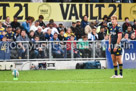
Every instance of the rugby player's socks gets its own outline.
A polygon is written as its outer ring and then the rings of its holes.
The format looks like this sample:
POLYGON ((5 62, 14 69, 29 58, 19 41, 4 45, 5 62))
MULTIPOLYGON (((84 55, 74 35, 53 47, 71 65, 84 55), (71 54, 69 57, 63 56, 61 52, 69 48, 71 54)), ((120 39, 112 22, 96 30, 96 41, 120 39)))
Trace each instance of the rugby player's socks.
POLYGON ((120 73, 121 77, 123 74, 123 64, 119 64, 120 73))
POLYGON ((117 73, 117 66, 114 66, 115 75, 119 75, 117 73))

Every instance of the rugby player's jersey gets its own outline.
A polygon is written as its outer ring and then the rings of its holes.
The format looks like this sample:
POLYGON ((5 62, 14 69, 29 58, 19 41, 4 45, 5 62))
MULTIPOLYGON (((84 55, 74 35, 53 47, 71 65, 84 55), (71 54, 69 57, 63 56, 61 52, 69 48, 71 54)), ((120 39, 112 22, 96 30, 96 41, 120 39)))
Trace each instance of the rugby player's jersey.
POLYGON ((109 33, 111 36, 111 44, 116 44, 117 43, 118 35, 119 33, 123 33, 122 32, 120 25, 116 25, 115 27, 111 26, 109 28, 109 33))

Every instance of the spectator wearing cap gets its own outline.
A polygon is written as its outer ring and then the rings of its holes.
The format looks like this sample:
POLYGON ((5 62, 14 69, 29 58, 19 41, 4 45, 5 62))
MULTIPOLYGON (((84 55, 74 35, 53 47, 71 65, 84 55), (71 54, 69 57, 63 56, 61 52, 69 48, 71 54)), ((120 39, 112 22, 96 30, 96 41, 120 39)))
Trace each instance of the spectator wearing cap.
POLYGON ((39 25, 38 30, 36 30, 34 35, 37 36, 41 37, 40 38, 40 42, 41 41, 45 39, 44 35, 42 31, 42 27, 40 26, 39 25))
POLYGON ((38 28, 39 24, 39 21, 35 21, 35 24, 30 27, 30 31, 31 30, 35 32, 38 28))
POLYGON ((101 26, 100 31, 98 34, 98 40, 103 40, 105 35, 105 31, 104 33, 105 29, 104 26, 101 26))
POLYGON ((18 26, 15 31, 14 41, 16 41, 16 39, 19 35, 20 37, 21 30, 20 26, 19 28, 18 26))
POLYGON ((26 31, 27 35, 30 31, 30 24, 32 20, 32 18, 31 17, 27 17, 25 22, 22 23, 22 28, 26 31))
POLYGON ((128 26, 132 26, 129 22, 129 18, 127 17, 125 17, 125 22, 122 26, 123 32, 125 33, 128 27, 128 26))
POLYGON ((53 28, 53 23, 50 23, 48 27, 43 30, 44 35, 46 33, 48 29, 51 29, 52 30, 51 33, 53 36, 55 32, 56 33, 59 34, 58 30, 54 27, 53 28))
POLYGON ((133 34, 132 26, 128 26, 127 29, 126 34, 127 32, 130 40, 131 37, 132 32, 133 34))
POLYGON ((44 29, 46 26, 44 22, 43 23, 44 16, 43 15, 39 15, 39 20, 38 18, 39 23, 39 27, 40 26, 44 29))
POLYGON ((3 27, 5 28, 10 25, 11 21, 10 23, 10 17, 8 15, 5 20, 5 22, 3 22, 3 27))
POLYGON ((134 19, 134 21, 133 30, 136 31, 136 19, 134 19))
POLYGON ((86 15, 84 15, 81 22, 81 27, 84 29, 88 24, 88 16, 86 15))
POLYGON ((59 35, 58 36, 59 40, 61 41, 65 40, 64 34, 64 30, 61 30, 59 35))
POLYGON ((64 33, 65 40, 66 40, 70 39, 71 35, 74 35, 74 32, 73 34, 71 28, 68 28, 65 34, 64 33))
POLYGON ((48 28, 50 25, 51 24, 53 24, 53 27, 57 28, 57 25, 55 24, 53 19, 50 19, 48 24, 47 25, 48 28))
POLYGON ((45 40, 49 40, 48 41, 53 38, 53 35, 51 33, 52 30, 50 29, 49 28, 45 34, 45 40))
POLYGON ((12 30, 15 31, 17 27, 20 27, 20 23, 18 21, 17 17, 14 17, 14 21, 12 23, 11 21, 12 30))
POLYGON ((7 26, 6 31, 7 32, 5 36, 6 36, 8 41, 13 41, 14 39, 15 34, 12 30, 12 28, 9 24, 9 26, 7 26))
POLYGON ((85 33, 84 34, 84 30, 81 26, 81 22, 79 21, 77 21, 76 24, 76 28, 75 32, 76 38, 77 40, 81 38, 82 38, 82 37, 85 33))
POLYGON ((88 40, 93 40, 91 41, 98 40, 98 34, 96 32, 96 27, 93 27, 92 30, 92 32, 88 34, 88 40))
POLYGON ((65 30, 63 31, 66 32, 66 28, 64 27, 62 23, 61 22, 57 28, 58 32, 60 33, 61 30, 65 30))

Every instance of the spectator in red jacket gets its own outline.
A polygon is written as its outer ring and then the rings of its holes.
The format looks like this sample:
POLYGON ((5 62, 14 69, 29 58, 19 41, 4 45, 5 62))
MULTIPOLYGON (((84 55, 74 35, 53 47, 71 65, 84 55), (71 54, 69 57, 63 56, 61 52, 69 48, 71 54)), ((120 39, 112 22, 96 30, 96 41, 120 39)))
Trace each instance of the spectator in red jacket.
POLYGON ((53 27, 57 28, 57 25, 55 24, 53 19, 50 19, 48 24, 47 25, 48 28, 50 24, 53 24, 53 27))

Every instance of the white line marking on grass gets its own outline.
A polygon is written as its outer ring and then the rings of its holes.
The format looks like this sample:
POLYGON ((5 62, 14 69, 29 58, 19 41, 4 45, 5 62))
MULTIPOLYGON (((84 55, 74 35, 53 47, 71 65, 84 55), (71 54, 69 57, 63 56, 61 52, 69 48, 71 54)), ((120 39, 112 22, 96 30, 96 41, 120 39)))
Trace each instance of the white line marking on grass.
POLYGON ((70 83, 76 83, 89 84, 136 84, 136 82, 104 82, 90 81, 77 80, 73 81, 75 80, 64 80, 60 81, 0 81, 0 83, 12 83, 10 84, 15 83, 63 83, 61 84, 70 83))

